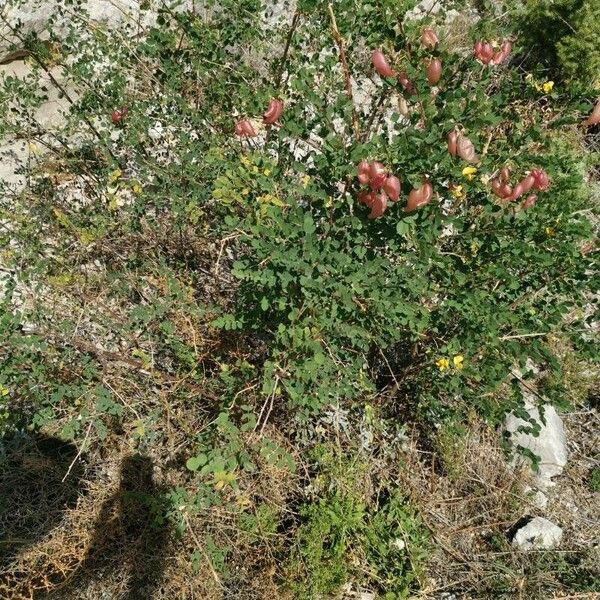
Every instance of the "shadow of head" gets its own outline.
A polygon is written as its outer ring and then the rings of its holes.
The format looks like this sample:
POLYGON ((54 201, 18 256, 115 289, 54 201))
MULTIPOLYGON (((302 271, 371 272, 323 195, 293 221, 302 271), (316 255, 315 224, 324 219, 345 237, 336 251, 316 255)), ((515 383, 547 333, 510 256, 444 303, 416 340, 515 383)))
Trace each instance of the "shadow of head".
POLYGON ((3 440, 0 449, 0 569, 10 562, 19 554, 42 538, 60 523, 66 510, 75 506, 81 490, 81 480, 83 472, 83 464, 78 460, 73 462, 77 455, 77 448, 72 444, 53 437, 35 434, 24 436, 16 436, 9 440, 3 440), (69 476, 63 481, 70 467, 69 476))

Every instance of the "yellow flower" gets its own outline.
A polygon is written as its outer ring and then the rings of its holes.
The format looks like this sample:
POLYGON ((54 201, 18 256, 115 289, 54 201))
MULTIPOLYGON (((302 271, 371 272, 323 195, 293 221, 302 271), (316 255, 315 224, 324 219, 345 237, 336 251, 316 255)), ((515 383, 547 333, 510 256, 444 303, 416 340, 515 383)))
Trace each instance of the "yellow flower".
POLYGON ((248 188, 243 188, 241 192, 242 195, 245 196, 249 195, 250 191, 248 188))
POLYGON ((109 173, 108 177, 108 181, 109 185, 114 183, 121 177, 122 173, 121 169, 117 168, 109 173))
POLYGON ((459 370, 463 369, 464 357, 461 355, 457 355, 453 357, 453 363, 455 368, 459 370))
POLYGON ((307 175, 303 175, 305 176, 301 177, 301 182, 303 187, 306 188, 310 182, 311 178, 307 175))
POLYGON ((555 232, 554 228, 550 227, 546 227, 545 230, 546 235, 549 237, 550 237, 554 236, 555 232))
POLYGON ((554 82, 552 81, 546 81, 542 86, 544 93, 548 93, 552 91, 554 84, 554 82))
POLYGON ((462 185, 458 185, 453 187, 451 192, 454 198, 459 199, 460 199, 464 197, 463 187, 462 185))
POLYGON ((247 167, 251 165, 251 161, 247 156, 243 155, 240 156, 240 161, 243 165, 247 167))
POLYGON ((132 192, 137 195, 138 195, 142 193, 142 188, 139 183, 134 183, 132 187, 132 192))
POLYGON ((445 369, 449 368, 449 363, 450 365, 448 358, 442 357, 436 361, 436 365, 437 365, 440 371, 444 371, 445 369))
POLYGON ((477 168, 470 166, 466 166, 462 171, 462 175, 467 178, 468 181, 472 181, 474 178, 475 173, 477 173, 477 168))
POLYGON ((8 396, 9 392, 9 389, 2 385, 0 385, 0 397, 3 397, 8 396))
POLYGON ((271 172, 271 170, 267 168, 263 172, 266 177, 270 176, 271 172))

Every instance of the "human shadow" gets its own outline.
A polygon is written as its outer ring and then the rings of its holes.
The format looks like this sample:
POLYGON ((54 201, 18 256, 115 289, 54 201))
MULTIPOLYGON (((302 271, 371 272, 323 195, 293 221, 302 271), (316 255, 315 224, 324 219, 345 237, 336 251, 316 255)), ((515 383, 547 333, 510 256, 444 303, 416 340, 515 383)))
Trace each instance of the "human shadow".
POLYGON ((117 587, 114 597, 120 600, 150 600, 162 582, 166 554, 169 544, 170 531, 162 519, 162 507, 163 489, 154 482, 152 459, 146 456, 137 454, 123 459, 120 472, 120 484, 118 490, 103 503, 94 527, 94 532, 85 557, 73 575, 52 593, 46 596, 47 600, 63 600, 78 593, 92 582, 109 582, 110 588, 117 587), (120 579, 124 575, 125 581, 120 579))
POLYGON ((72 444, 56 438, 39 434, 18 435, 0 440, 0 583, 9 566, 17 557, 59 525, 66 510, 75 506, 81 490, 81 481, 84 465, 77 459, 77 448, 72 444), (64 477, 69 470, 69 477, 64 477))
MULTIPOLYGON (((121 463, 119 487, 101 506, 85 556, 70 576, 52 577, 52 591, 33 592, 33 597, 48 600, 68 600, 72 598, 89 598, 87 591, 99 583, 101 587, 109 587, 118 600, 150 600, 162 583, 166 554, 169 546, 170 530, 162 520, 164 488, 155 483, 152 460, 147 456, 136 454, 124 458, 121 463)), ((20 598, 19 590, 37 588, 35 573, 22 564, 25 553, 63 523, 68 510, 76 508, 79 496, 86 493, 84 475, 86 466, 75 445, 54 437, 33 434, 0 441, 0 596, 15 594, 20 598)))

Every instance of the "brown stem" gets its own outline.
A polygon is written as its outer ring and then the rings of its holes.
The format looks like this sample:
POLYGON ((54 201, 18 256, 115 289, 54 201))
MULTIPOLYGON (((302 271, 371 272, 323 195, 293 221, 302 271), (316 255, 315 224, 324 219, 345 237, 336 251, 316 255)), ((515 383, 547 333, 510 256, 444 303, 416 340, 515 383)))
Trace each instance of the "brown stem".
POLYGON ((360 141, 360 131, 357 113, 353 97, 350 74, 347 62, 343 40, 337 26, 332 3, 330 2, 328 6, 332 24, 332 30, 334 38, 339 50, 340 58, 344 76, 346 92, 352 106, 352 120, 355 139, 360 141))

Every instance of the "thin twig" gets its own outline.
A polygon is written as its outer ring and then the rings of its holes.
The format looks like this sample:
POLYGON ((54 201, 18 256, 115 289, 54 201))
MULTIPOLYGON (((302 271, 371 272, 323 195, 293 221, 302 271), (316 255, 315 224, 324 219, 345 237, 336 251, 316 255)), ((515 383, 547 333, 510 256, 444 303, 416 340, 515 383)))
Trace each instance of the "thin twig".
POLYGON ((219 576, 214 567, 210 558, 196 535, 193 529, 189 520, 189 516, 185 515, 184 520, 197 547, 200 552, 205 558, 210 569, 212 575, 216 583, 223 589, 225 589, 221 581, 219 576))
POLYGON ((330 2, 328 6, 332 24, 332 30, 334 38, 339 50, 340 58, 344 76, 346 92, 352 106, 352 120, 354 133, 356 140, 360 140, 360 131, 357 112, 354 102, 350 74, 347 62, 343 40, 338 29, 332 3, 330 2))
POLYGON ((90 433, 93 422, 94 421, 90 421, 85 436, 81 445, 75 457, 69 466, 67 471, 63 478, 62 478, 61 482, 65 481, 69 475, 74 465, 77 461, 81 455, 90 433))
POLYGON ((276 78, 275 79, 275 87, 279 88, 281 84, 283 75, 289 52, 289 50, 294 33, 297 27, 300 20, 300 12, 297 10, 294 15, 292 21, 289 32, 288 33, 284 50, 280 63, 276 78))

